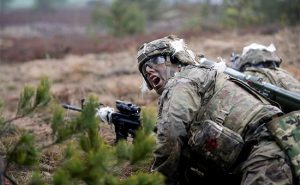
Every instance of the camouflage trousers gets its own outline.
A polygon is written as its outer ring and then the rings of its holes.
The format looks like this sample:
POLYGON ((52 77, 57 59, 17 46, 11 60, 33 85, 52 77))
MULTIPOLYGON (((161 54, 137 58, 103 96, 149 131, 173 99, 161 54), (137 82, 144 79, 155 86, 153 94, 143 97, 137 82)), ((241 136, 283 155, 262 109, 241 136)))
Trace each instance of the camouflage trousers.
MULTIPOLYGON (((293 180, 292 171, 287 161, 288 160, 286 155, 274 141, 263 140, 254 145, 248 157, 245 162, 241 165, 241 169, 242 175, 241 185, 293 185, 293 180)), ((268 131, 264 131, 260 134, 263 134, 268 131)))

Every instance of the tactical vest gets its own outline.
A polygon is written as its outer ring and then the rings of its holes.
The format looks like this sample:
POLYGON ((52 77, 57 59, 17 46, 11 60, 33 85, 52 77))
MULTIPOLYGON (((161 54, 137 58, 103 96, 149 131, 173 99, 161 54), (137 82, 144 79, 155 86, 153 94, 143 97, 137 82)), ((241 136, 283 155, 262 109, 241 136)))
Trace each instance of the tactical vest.
MULTIPOLYGON (((281 114, 281 109, 271 105, 268 101, 242 82, 231 78, 222 73, 217 74, 217 75, 208 69, 204 73, 195 69, 188 70, 181 73, 181 77, 190 79, 193 81, 198 81, 199 90, 199 94, 201 94, 201 106, 198 111, 196 117, 191 124, 189 131, 189 141, 188 143, 192 150, 197 152, 199 156, 199 164, 202 166, 209 166, 213 169, 218 169, 226 171, 233 167, 238 157, 243 145, 243 139, 247 140, 248 133, 250 133, 255 130, 261 123, 265 123, 271 119, 274 115, 281 114), (204 164, 208 162, 209 160, 209 164, 204 164)), ((201 167, 203 171, 205 167, 201 167)))
MULTIPOLYGON (((234 79, 232 79, 223 74, 218 74, 215 79, 209 80, 210 82, 203 83, 203 85, 200 94, 202 94, 202 105, 195 120, 195 122, 192 126, 190 132, 197 132, 197 123, 207 123, 207 120, 211 120, 219 125, 222 125, 239 134, 245 138, 248 131, 257 128, 261 123, 265 123, 268 129, 275 139, 278 144, 287 154, 291 162, 296 182, 300 183, 300 144, 299 146, 300 138, 300 111, 290 113, 271 120, 274 116, 282 113, 280 109, 271 105, 268 101, 246 85, 234 79)), ((222 128, 218 129, 214 129, 211 134, 221 133, 222 128)), ((208 71, 207 75, 210 79, 214 77, 208 71)), ((238 142, 235 138, 239 138, 234 135, 233 140, 238 142)), ((196 75, 193 77, 190 76, 186 78, 194 79, 196 75)), ((207 130, 211 133, 211 128, 207 130)), ((221 151, 221 153, 228 152, 226 151, 221 151)), ((229 152, 228 158, 231 157, 229 152)), ((196 139, 197 135, 192 139, 196 139)), ((201 126, 205 129, 206 126, 201 126)), ((202 155, 207 157, 207 154, 202 155)), ((209 126, 212 124, 206 124, 209 126)))
POLYGON ((266 82, 270 83, 277 86, 296 93, 300 94, 300 85, 299 81, 294 78, 286 71, 280 68, 271 69, 267 68, 258 68, 250 67, 245 70, 245 74, 247 74, 261 78, 266 82))
POLYGON ((242 83, 234 79, 232 79, 223 74, 218 74, 212 96, 201 108, 198 115, 198 120, 211 120, 232 130, 238 133, 243 137, 249 128, 255 127, 262 121, 268 120, 273 116, 282 112, 276 107, 272 106, 268 101, 242 83))

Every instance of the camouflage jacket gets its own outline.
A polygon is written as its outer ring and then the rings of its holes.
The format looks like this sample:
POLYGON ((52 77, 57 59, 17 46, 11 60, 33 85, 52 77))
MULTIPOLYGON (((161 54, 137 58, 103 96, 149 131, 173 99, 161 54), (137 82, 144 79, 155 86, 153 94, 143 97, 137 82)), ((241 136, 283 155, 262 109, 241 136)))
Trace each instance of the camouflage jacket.
POLYGON ((154 153, 155 159, 151 170, 158 170, 167 177, 166 184, 175 184, 178 175, 178 170, 182 148, 186 144, 188 139, 199 124, 203 123, 206 120, 211 120, 228 128, 240 134, 245 138, 250 128, 259 124, 261 120, 268 119, 274 115, 281 113, 281 110, 269 104, 269 102, 253 92, 245 90, 241 85, 236 83, 229 79, 226 75, 217 73, 214 69, 210 68, 191 66, 186 66, 172 78, 168 82, 159 100, 159 111, 157 123, 157 147, 154 153))
POLYGON ((247 67, 244 73, 247 74, 261 78, 266 82, 270 83, 277 86, 296 93, 300 94, 300 82, 289 74, 288 72, 280 68, 271 69, 267 68, 263 68, 247 67))

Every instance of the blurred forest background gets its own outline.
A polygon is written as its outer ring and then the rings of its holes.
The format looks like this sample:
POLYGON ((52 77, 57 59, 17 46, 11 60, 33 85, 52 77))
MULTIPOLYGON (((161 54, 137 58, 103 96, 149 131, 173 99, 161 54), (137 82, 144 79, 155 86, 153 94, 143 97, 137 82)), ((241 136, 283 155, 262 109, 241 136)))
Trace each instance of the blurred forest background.
MULTIPOLYGON (((87 97, 91 94, 96 95, 101 103, 113 107, 117 99, 132 102, 142 107, 147 106, 155 109, 157 104, 157 95, 152 92, 141 93, 140 87, 142 79, 137 68, 136 57, 137 48, 144 43, 172 33, 184 38, 189 47, 198 54, 203 54, 208 58, 215 60, 221 56, 229 66, 231 52, 241 53, 243 47, 254 42, 266 45, 273 43, 277 49, 277 53, 283 60, 282 67, 300 80, 300 0, 142 0, 0 0, 1 5, 0 14, 0 123, 2 116, 9 118, 16 116, 20 93, 25 85, 37 84, 41 77, 47 76, 52 85, 50 90, 54 100, 59 103, 68 103, 73 105, 80 106, 80 99, 87 97)), ((22 118, 11 121, 12 124, 33 134, 40 145, 46 145, 53 142, 50 111, 46 109, 22 118)), ((54 146, 43 151, 40 161, 42 168, 42 176, 49 180, 52 176, 54 169, 61 164, 60 159, 64 146, 54 146)), ((28 184, 33 170, 12 164, 8 166, 7 174, 19 184, 28 184)), ((0 156, 4 152, 2 142, 7 141, 9 147, 18 138, 11 131, 6 133, 1 131, 4 127, 0 126, 0 156)), ((110 126, 101 125, 100 134, 108 144, 112 144, 115 136, 110 126)), ((135 168, 129 164, 117 169, 122 178, 130 177, 135 168)), ((142 167, 147 171, 150 165, 149 161, 142 167)), ((67 112, 68 117, 74 113, 67 112)))
POLYGON ((104 51, 113 51, 122 50, 132 44, 128 39, 132 40, 141 41, 147 35, 152 39, 151 35, 165 35, 169 33, 187 33, 188 36, 200 34, 203 32, 219 32, 226 29, 247 29, 251 32, 268 32, 273 33, 286 26, 294 26, 300 24, 300 0, 274 0, 270 1, 258 0, 189 0, 185 1, 173 0, 145 0, 141 1, 137 0, 1 0, 0 30, 1 62, 25 61, 38 58, 59 58, 69 53, 81 54, 88 53, 96 53, 104 51), (137 38, 132 36, 140 36, 137 38))

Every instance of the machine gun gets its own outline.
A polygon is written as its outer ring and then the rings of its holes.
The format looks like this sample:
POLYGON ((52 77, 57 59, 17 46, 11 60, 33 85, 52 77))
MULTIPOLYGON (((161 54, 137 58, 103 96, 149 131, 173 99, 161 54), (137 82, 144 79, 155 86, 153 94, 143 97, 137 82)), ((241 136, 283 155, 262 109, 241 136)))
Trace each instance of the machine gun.
MULTIPOLYGON (((101 120, 108 123, 109 124, 114 124, 116 137, 116 142, 117 142, 121 139, 126 139, 130 134, 134 139, 135 135, 135 131, 140 128, 141 124, 140 119, 140 107, 137 106, 131 103, 126 102, 118 100, 116 102, 116 107, 118 110, 118 112, 113 111, 113 108, 109 107, 104 107, 102 104, 97 110, 97 116, 99 116, 101 120)), ((84 104, 83 106, 84 101, 81 101, 81 108, 66 104, 62 104, 63 108, 70 110, 81 112, 83 108, 84 104)))
MULTIPOLYGON (((259 78, 254 76, 244 74, 231 68, 227 67, 223 72, 231 77, 241 81, 257 91, 262 95, 278 103, 281 107, 286 113, 297 110, 300 110, 300 95, 298 94, 284 89, 263 81, 259 78)), ((203 58, 199 60, 201 64, 210 66, 214 65, 215 62, 207 60, 206 58, 203 58)))

